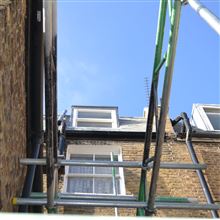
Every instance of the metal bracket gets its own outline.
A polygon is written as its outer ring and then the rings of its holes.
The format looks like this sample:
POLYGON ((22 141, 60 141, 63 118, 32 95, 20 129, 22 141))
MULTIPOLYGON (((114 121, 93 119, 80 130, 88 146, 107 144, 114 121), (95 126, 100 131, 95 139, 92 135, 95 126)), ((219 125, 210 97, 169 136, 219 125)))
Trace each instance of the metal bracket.
POLYGON ((148 216, 156 215, 157 211, 156 208, 152 209, 145 208, 145 215, 148 216))
POLYGON ((151 168, 148 166, 150 162, 151 163, 153 160, 154 162, 154 155, 153 157, 146 159, 143 165, 142 169, 146 170, 150 170, 151 168))

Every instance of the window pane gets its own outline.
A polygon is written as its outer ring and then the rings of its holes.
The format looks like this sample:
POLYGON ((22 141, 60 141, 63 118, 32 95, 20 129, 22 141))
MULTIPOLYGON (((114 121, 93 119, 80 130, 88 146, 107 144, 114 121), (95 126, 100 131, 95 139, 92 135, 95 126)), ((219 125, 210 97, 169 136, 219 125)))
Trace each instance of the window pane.
POLYGON ((78 193, 92 193, 93 191, 93 179, 88 177, 83 178, 79 177, 68 177, 67 188, 67 192, 73 193, 77 192, 78 193))
MULTIPOLYGON (((112 167, 95 167, 95 173, 98 174, 112 174, 112 167)), ((95 155, 95 160, 98 161, 111 161, 111 159, 110 155, 95 155)), ((115 171, 117 175, 119 173, 118 168, 119 167, 115 167, 115 171)), ((115 161, 119 160, 118 159, 117 155, 115 155, 114 158, 115 161)))
POLYGON ((78 118, 92 118, 105 119, 109 119, 113 118, 111 116, 111 112, 83 112, 79 111, 78 114, 78 118))
POLYGON ((118 179, 116 179, 116 184, 117 190, 117 194, 120 194, 121 193, 120 188, 120 180, 118 179))
POLYGON ((213 113, 207 113, 208 119, 209 117, 210 122, 212 125, 215 131, 216 130, 220 130, 220 114, 216 113, 217 114, 213 113))
POLYGON ((77 122, 77 127, 97 127, 108 128, 112 128, 112 123, 110 122, 77 122))
POLYGON ((113 192, 112 178, 95 178, 95 193, 101 193, 108 194, 112 194, 113 192))
POLYGON ((207 113, 211 113, 220 114, 220 108, 204 108, 205 112, 207 113))
MULTIPOLYGON (((92 174, 93 172, 93 167, 89 166, 70 166, 69 169, 69 173, 77 173, 92 174)), ((70 157, 71 160, 93 160, 93 155, 87 154, 72 154, 70 157)))
MULTIPOLYGON (((113 179, 111 178, 96 178, 94 179, 95 189, 95 193, 112 194, 113 194, 113 179)), ((117 194, 120 194, 120 183, 119 179, 116 179, 116 188, 117 194)))

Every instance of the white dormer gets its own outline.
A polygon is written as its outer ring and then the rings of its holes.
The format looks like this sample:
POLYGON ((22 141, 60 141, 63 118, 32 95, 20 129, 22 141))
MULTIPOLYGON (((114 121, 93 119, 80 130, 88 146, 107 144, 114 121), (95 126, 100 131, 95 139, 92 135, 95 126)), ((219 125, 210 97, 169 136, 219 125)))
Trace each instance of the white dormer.
POLYGON ((191 121, 193 125, 200 129, 207 131, 220 131, 220 105, 218 104, 193 104, 192 113, 192 117, 191 121))
POLYGON ((117 128, 118 126, 118 108, 116 107, 108 107, 88 106, 73 106, 72 109, 72 126, 75 128, 117 128))

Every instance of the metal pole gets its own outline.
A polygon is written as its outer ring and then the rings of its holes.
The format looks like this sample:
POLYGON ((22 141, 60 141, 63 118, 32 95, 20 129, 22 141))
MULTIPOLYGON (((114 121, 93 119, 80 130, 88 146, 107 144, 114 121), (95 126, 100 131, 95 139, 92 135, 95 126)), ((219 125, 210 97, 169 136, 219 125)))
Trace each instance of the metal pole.
MULTIPOLYGON (((112 167, 112 175, 113 189, 113 195, 117 196, 117 191, 116 180, 115 167, 112 167)), ((112 151, 111 153, 111 160, 113 163, 114 159, 114 155, 112 151)), ((115 216, 118 216, 118 211, 116 207, 115 210, 115 216)))
POLYGON ((216 32, 220 35, 220 19, 215 15, 208 9, 198 1, 196 0, 188 0, 189 5, 194 9, 207 24, 216 32))
POLYGON ((167 53, 166 67, 164 83, 163 90, 161 108, 158 128, 156 140, 155 157, 152 174, 150 186, 148 202, 148 206, 146 211, 146 215, 152 215, 154 212, 154 205, 156 196, 157 182, 159 174, 160 164, 160 160, 162 152, 162 145, 164 141, 165 128, 168 111, 169 102, 172 79, 174 64, 176 48, 178 33, 180 19, 181 7, 181 1, 179 0, 175 0, 174 7, 172 11, 171 24, 171 28, 168 48, 167 53))
MULTIPOLYGON (((27 102, 27 155, 33 158, 38 158, 41 153, 41 145, 43 141, 43 76, 43 11, 43 5, 42 0, 28 0, 27 4, 26 37, 25 41, 26 43, 25 47, 26 49, 26 64, 25 64, 27 68, 26 73, 26 80, 27 102)), ((42 168, 34 166, 28 166, 26 175, 22 193, 22 197, 29 197, 31 192, 32 191, 41 192, 43 189, 42 168)), ((42 207, 31 207, 31 212, 42 212, 42 207)), ((19 212, 28 212, 28 207, 26 206, 19 207, 19 212)))
MULTIPOLYGON (((56 165, 59 166, 85 166, 104 167, 118 167, 135 168, 139 168, 148 169, 153 167, 153 163, 152 162, 148 164, 146 165, 148 166, 143 166, 141 162, 129 161, 122 161, 124 162, 116 161, 102 161, 78 160, 65 160, 59 159, 56 165)), ((170 163, 166 162, 168 163, 160 163, 160 168, 165 169, 206 169, 208 165, 204 164, 200 164, 180 163, 170 163)), ((46 159, 37 159, 27 158, 25 159, 21 159, 20 162, 23 165, 46 165, 46 159)))
MULTIPOLYGON (((35 173, 36 167, 36 165, 32 165, 28 167, 26 176, 24 186, 23 185, 22 197, 29 197, 32 191, 32 188, 34 180, 35 173)), ((35 158, 38 157, 40 149, 40 144, 41 146, 40 139, 36 140, 35 147, 33 143, 32 143, 34 148, 33 149, 32 155, 34 159, 35 158)), ((26 205, 19 207, 19 212, 28 212, 28 206, 26 205)))
MULTIPOLYGON (((199 161, 196 155, 196 153, 192 144, 192 135, 191 137, 192 132, 192 128, 190 124, 189 119, 186 113, 182 113, 181 115, 183 119, 184 124, 187 130, 186 137, 186 143, 189 153, 194 164, 199 164, 199 161)), ((206 180, 202 171, 200 170, 196 170, 197 174, 199 178, 200 183, 208 204, 214 204, 214 200, 213 199, 206 180)), ((219 218, 218 212, 214 210, 211 210, 212 217, 215 218, 219 218)))
POLYGON ((59 125, 58 134, 59 134, 58 137, 58 147, 59 155, 63 155, 64 153, 66 142, 66 122, 65 117, 67 110, 65 110, 63 114, 62 114, 58 120, 58 127, 59 125))
MULTIPOLYGON (((128 208, 146 208, 146 202, 130 201, 111 201, 89 200, 84 200, 62 199, 58 199, 54 202, 56 206, 70 206, 75 207, 73 206, 90 207, 109 207, 128 208)), ((212 204, 183 203, 161 202, 156 202, 155 206, 159 209, 181 209, 202 210, 218 210, 220 209, 220 205, 212 204)), ((44 205, 48 204, 46 199, 42 199, 20 198, 14 198, 13 200, 13 204, 16 205, 22 205, 26 204, 31 205, 44 205)))
POLYGON ((48 1, 46 0, 44 1, 45 7, 45 46, 44 44, 45 52, 45 100, 46 122, 46 146, 47 168, 46 167, 47 174, 47 205, 48 213, 53 213, 55 212, 54 203, 54 192, 55 188, 54 177, 54 136, 53 131, 54 127, 53 124, 53 104, 54 106, 53 99, 53 68, 52 45, 52 37, 53 33, 52 22, 53 15, 52 6, 52 1, 48 1))
MULTIPOLYGON (((150 98, 148 114, 146 130, 144 147, 143 160, 143 164, 145 164, 147 159, 149 158, 150 150, 152 135, 153 122, 155 106, 155 96, 154 98, 155 92, 155 88, 157 88, 158 81, 158 77, 154 77, 159 75, 159 73, 155 73, 155 70, 158 66, 161 60, 162 48, 163 44, 164 32, 166 17, 167 5, 167 1, 160 0, 159 12, 156 39, 156 45, 154 62, 152 78, 153 78, 151 86, 150 98)), ((146 201, 146 170, 142 168, 141 174, 139 190, 139 194, 138 197, 139 201, 146 201)), ((136 216, 144 216, 144 209, 138 209, 136 214, 138 215, 136 216)))
MULTIPOLYGON (((127 201, 138 201, 136 196, 124 195, 93 195, 77 194, 77 195, 73 193, 58 193, 58 198, 63 199, 80 199, 95 200, 93 199, 102 200, 108 200, 127 201)), ((156 198, 156 202, 164 202, 183 203, 198 203, 198 200, 194 198, 177 197, 161 196, 163 197, 158 197, 156 198)), ((33 198, 46 198, 46 193, 37 193, 33 192, 30 197, 33 198)))
MULTIPOLYGON (((52 2, 52 47, 53 67, 53 85, 52 83, 53 89, 53 139, 54 147, 53 145, 54 153, 54 162, 57 163, 58 159, 58 133, 57 114, 57 1, 55 0, 53 1, 52 2)), ((55 197, 57 196, 58 188, 58 168, 56 165, 54 169, 55 193, 55 197)))

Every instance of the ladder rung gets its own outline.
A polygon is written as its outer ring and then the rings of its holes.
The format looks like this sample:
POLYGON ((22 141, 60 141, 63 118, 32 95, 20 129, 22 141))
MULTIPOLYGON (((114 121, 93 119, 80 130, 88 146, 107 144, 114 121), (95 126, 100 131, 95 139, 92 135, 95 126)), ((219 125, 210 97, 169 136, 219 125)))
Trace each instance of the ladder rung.
MULTIPOLYGON (((101 161, 77 160, 58 160, 58 165, 61 166, 86 166, 105 167, 114 167, 141 168, 145 168, 142 166, 142 162, 128 161, 122 161, 124 162, 116 161, 101 161)), ((160 166, 161 169, 206 169, 208 165, 204 164, 199 164, 179 163, 161 163, 160 166)), ((46 165, 46 159, 37 159, 27 158, 25 159, 20 159, 20 163, 23 165, 46 165)), ((153 166, 153 162, 152 162, 147 165, 147 168, 152 168, 153 166)))
MULTIPOLYGON (((107 201, 93 200, 89 200, 59 199, 55 199, 53 203, 57 206, 68 206, 99 207, 108 207, 129 208, 147 208, 147 203, 145 202, 131 201, 107 201)), ((209 210, 218 210, 220 209, 220 205, 214 204, 202 204, 184 203, 156 202, 155 207, 159 209, 188 209, 209 210)), ((16 205, 46 205, 48 200, 44 199, 20 198, 19 198, 14 198, 13 200, 13 204, 16 205)))

